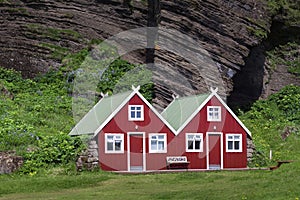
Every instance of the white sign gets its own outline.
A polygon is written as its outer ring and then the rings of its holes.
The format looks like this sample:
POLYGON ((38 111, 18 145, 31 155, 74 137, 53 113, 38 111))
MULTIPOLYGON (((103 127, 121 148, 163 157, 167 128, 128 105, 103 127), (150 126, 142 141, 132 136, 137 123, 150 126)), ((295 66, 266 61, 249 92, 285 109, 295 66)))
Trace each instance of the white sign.
POLYGON ((167 157, 167 163, 180 163, 187 162, 187 157, 185 156, 176 156, 174 157, 167 157))

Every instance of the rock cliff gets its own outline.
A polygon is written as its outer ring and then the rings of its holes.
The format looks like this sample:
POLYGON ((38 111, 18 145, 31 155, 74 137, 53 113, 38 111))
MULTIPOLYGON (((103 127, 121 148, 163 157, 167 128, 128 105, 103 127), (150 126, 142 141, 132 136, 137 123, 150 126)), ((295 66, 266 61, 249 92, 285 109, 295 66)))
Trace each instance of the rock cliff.
MULTIPOLYGON (((145 1, 132 1, 132 8, 125 7, 121 0, 77 0, 61 1, 39 0, 0 0, 0 35, 0 66, 20 70, 25 77, 33 77, 38 74, 46 72, 51 67, 57 68, 61 66, 61 57, 69 52, 77 52, 88 44, 90 40, 95 39, 104 40, 120 32, 147 25, 147 6, 145 1)), ((217 73, 221 74, 224 88, 223 95, 231 95, 229 99, 233 106, 240 103, 247 103, 260 97, 264 92, 263 88, 266 81, 265 58, 266 45, 271 43, 266 39, 272 32, 272 23, 274 16, 268 10, 264 1, 256 0, 177 0, 171 1, 161 0, 161 18, 160 27, 170 31, 175 30, 193 39, 194 43, 207 51, 217 69, 217 73)), ((178 80, 170 79, 168 84, 180 89, 182 95, 207 91, 208 85, 203 82, 203 77, 214 77, 213 71, 207 70, 199 74, 199 66, 189 62, 183 56, 169 52, 158 46, 155 52, 155 62, 161 66, 163 71, 178 73, 192 86, 188 88, 178 86, 178 80)), ((160 81, 168 78, 158 72, 156 82, 154 103, 163 107, 171 98, 172 92, 160 81)), ((144 63, 145 55, 143 50, 128 53, 124 58, 134 63, 144 63)), ((285 71, 286 79, 293 77, 293 83, 299 84, 299 79, 285 71)), ((299 27, 295 26, 295 35, 299 34, 299 27)), ((282 86, 272 87, 273 92, 282 86)), ((276 82, 269 81, 268 87, 276 82)), ((284 85, 290 82, 286 81, 279 84, 284 85)))

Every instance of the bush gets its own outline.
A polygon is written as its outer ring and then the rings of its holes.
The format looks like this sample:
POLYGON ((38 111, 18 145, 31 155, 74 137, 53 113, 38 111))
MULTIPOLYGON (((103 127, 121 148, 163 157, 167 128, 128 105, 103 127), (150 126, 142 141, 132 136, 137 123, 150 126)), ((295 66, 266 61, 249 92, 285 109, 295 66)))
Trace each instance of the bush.
POLYGON ((48 166, 56 164, 67 164, 75 161, 78 155, 85 147, 81 140, 78 138, 71 137, 63 133, 55 135, 50 135, 42 137, 38 142, 38 145, 32 151, 25 153, 24 157, 25 159, 24 165, 21 169, 21 173, 27 173, 38 172, 39 168, 48 166))
POLYGON ((260 100, 254 103, 250 111, 242 114, 241 118, 247 127, 251 130, 253 139, 257 152, 254 156, 251 166, 259 167, 268 165, 273 161, 291 159, 298 155, 299 144, 298 144, 300 133, 299 135, 300 109, 300 87, 298 86, 290 85, 285 87, 277 93, 271 95, 267 100, 260 100), (284 139, 282 137, 287 127, 291 127, 288 138, 284 139), (272 161, 268 159, 270 150, 273 150, 273 157, 272 161))

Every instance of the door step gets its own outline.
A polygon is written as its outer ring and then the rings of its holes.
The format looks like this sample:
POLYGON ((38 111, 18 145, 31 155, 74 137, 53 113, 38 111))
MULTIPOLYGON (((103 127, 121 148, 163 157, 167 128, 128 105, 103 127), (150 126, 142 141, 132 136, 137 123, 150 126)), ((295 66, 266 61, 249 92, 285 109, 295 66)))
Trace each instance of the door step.
POLYGON ((220 165, 209 165, 209 169, 212 170, 220 170, 221 169, 220 165))
POLYGON ((143 166, 130 166, 130 171, 143 171, 143 166))

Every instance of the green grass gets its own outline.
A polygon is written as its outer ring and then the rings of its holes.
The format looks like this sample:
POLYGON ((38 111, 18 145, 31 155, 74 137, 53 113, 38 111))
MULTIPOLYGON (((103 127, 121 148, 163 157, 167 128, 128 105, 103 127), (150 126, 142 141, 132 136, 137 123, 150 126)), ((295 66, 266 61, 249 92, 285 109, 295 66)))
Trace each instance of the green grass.
POLYGON ((86 173, 88 172, 70 175, 51 175, 19 176, 0 175, 0 199, 101 199, 299 199, 300 197, 300 162, 293 162, 295 163, 286 164, 274 171, 258 170, 254 171, 226 171, 204 172, 189 172, 157 174, 124 175, 102 172, 102 171, 86 173))

